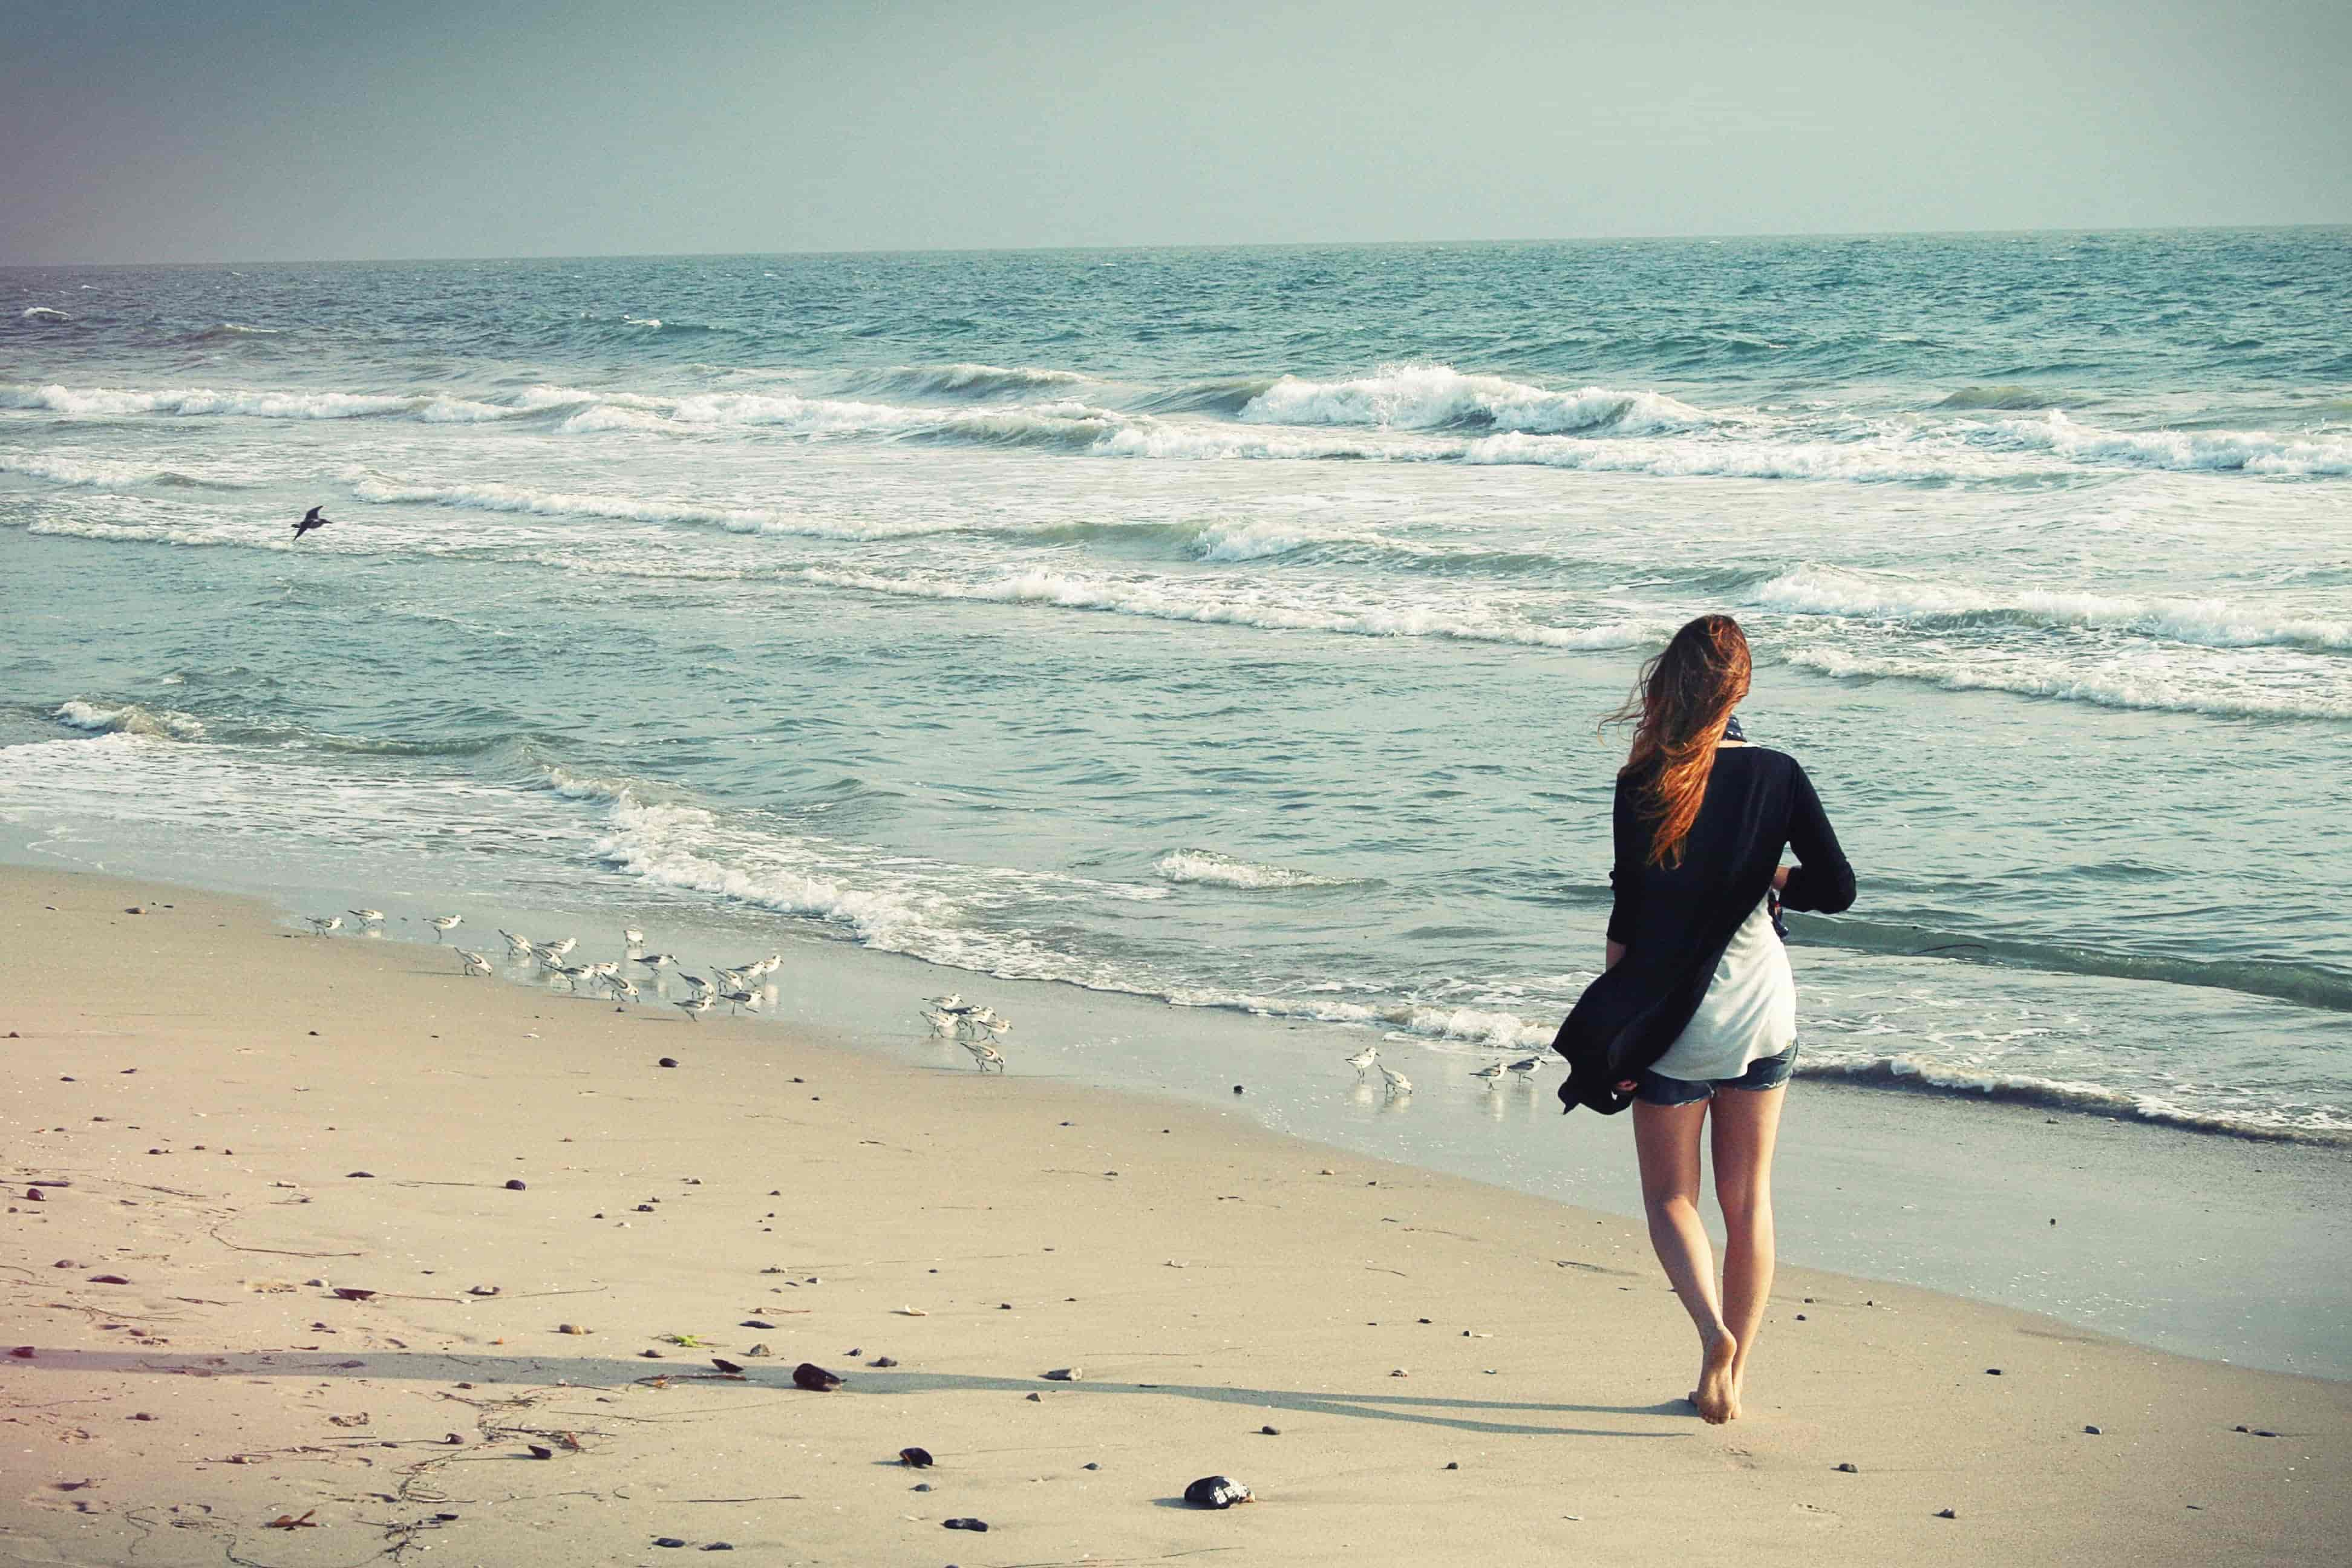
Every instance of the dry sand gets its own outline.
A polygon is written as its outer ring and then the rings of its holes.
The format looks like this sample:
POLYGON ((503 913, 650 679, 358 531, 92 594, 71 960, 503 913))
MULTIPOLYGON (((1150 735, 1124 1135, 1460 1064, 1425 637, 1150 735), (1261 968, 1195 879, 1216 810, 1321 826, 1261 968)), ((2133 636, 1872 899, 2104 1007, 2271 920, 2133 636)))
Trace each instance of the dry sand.
POLYGON ((355 1564, 422 1554, 476 1564, 663 1563, 723 1541, 758 1563, 841 1564, 1745 1563, 2339 1563, 2352 1532, 2352 1386, 2168 1356, 2021 1313, 1914 1289, 1784 1268, 1740 1424, 1707 1428, 1680 1402, 1696 1360, 1688 1326, 1628 1221, 1272 1136, 1242 1117, 1022 1078, 925 1068, 774 1025, 684 1018, 460 977, 447 948, 287 935, 260 905, 106 879, 0 869, 0 924, 19 984, 0 1011, 7 1062, 1 1337, 33 1352, 0 1361, 0 1557, 32 1563, 355 1564), (1186 1482, 1223 1471, 1260 1500, 1225 1513, 1181 1507, 1186 1482), (837 1392, 793 1388, 803 1360, 842 1374, 837 1392), (910 1444, 938 1457, 919 1472, 894 1459, 910 1444))

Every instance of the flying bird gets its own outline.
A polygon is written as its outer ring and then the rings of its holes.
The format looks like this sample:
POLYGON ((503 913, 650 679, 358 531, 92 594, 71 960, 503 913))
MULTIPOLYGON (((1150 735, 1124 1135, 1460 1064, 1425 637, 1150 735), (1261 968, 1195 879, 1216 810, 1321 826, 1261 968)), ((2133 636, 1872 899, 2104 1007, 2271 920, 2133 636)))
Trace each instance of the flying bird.
POLYGON ((293 524, 294 536, 298 540, 309 531, 327 525, 333 521, 323 518, 320 514, 323 508, 313 506, 302 519, 293 524))

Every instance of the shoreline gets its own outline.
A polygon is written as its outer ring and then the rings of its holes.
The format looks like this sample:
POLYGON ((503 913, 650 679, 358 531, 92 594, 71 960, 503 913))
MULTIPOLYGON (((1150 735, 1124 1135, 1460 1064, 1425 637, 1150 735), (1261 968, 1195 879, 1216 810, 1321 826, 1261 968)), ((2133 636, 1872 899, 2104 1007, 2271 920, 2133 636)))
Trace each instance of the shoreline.
POLYGON ((1530 1563, 1579 1549, 1639 1563, 1689 1552, 1775 1562, 2319 1560, 2352 1529, 2352 1499, 2332 1482, 2352 1454, 2352 1384, 2180 1358, 1997 1305, 1783 1265, 1743 1422, 1709 1429, 1680 1404, 1696 1352, 1636 1224, 1589 1209, 1285 1135, 1233 1109, 900 1058, 821 1026, 670 1017, 467 980, 434 943, 317 941, 284 931, 266 905, 116 878, 0 871, 0 921, 21 963, 55 978, 5 1007, 14 1126, 5 1289, 31 1357, 0 1360, 24 1475, 0 1516, 0 1539, 27 1563, 218 1562, 222 1550, 322 1564, 402 1540, 511 1563, 649 1558, 648 1542, 724 1542, 787 1562, 1129 1560, 1225 1548, 1247 1563, 1445 1562, 1475 1531, 1483 1556, 1530 1563), (1240 1478, 1261 1501, 1230 1515, 1184 1510, 1176 1494, 1212 1472, 1240 1478), (803 1358, 846 1378, 832 1394, 791 1386, 803 1358), (910 1443, 940 1456, 919 1477, 891 1458, 910 1443), (942 1533, 946 1518, 987 1520, 987 1539, 942 1533))
MULTIPOLYGON (((2352 1149, 2325 1143, 2238 1139, 2121 1115, 2056 1112, 1999 1098, 1913 1093, 1802 1073, 1788 1104, 1776 1174, 1783 1259, 2034 1311, 2178 1353, 2279 1371, 2352 1380, 2352 1149)), ((1420 1093, 1401 1102, 1382 1097, 1339 1061, 1369 1037, 1361 1028, 1202 1008, 1046 981, 1000 980, 821 935, 762 911, 681 901, 646 905, 650 946, 693 954, 781 950, 762 1022, 824 1031, 862 1053, 910 1064, 971 1066, 916 1020, 917 998, 956 988, 1000 1004, 1019 1025, 1007 1043, 1017 1078, 1047 1078, 1231 1113, 1328 1149, 1460 1176, 1638 1220, 1638 1184, 1624 1119, 1558 1114, 1554 1069, 1489 1091, 1466 1077, 1473 1060, 1429 1041, 1381 1047, 1412 1073, 1420 1093)), ((617 946, 617 930, 598 935, 605 914, 465 898, 447 903, 469 915, 449 946, 482 945, 512 984, 494 928, 588 933, 581 958, 617 946)), ((283 889, 217 894, 253 904, 280 931, 298 929, 294 908, 341 909, 349 896, 283 889)), ((432 895, 413 889, 372 895, 435 952, 414 915, 432 895)), ((0 863, 0 878, 112 874, 0 863)), ((590 1000, 525 980, 520 992, 548 1003, 590 1000)))

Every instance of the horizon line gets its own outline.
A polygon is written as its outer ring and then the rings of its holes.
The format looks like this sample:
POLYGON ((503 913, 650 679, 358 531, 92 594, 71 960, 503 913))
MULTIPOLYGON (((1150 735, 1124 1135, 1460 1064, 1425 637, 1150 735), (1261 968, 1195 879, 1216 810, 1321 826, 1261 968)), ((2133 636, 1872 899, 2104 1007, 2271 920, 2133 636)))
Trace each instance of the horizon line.
POLYGON ((423 265, 477 263, 860 257, 1127 254, 1155 252, 1563 246, 1788 240, 1866 240, 2065 236, 2165 235, 2352 229, 2352 219, 2330 222, 1865 230, 1727 231, 1706 233, 1361 240, 1308 240, 1003 246, 950 246, 759 250, 569 252, 421 256, 97 261, 0 262, 0 270, 423 265))

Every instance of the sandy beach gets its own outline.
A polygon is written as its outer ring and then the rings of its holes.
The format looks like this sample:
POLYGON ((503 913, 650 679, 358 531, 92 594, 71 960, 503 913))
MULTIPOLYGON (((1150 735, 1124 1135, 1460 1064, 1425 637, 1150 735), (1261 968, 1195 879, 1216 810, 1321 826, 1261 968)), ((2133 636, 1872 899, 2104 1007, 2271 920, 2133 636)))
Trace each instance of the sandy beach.
POLYGON ((1784 1266, 1742 1423, 1710 1429, 1682 1403, 1695 1361, 1686 1327, 1633 1222, 1271 1134, 1238 1112, 889 1059, 819 1031, 609 1005, 462 976, 446 947, 294 936, 261 904, 103 878, 0 870, 0 921, 23 983, 0 1013, 8 1054, 5 1334, 0 1554, 25 1563, 359 1563, 431 1551, 470 1563, 652 1562, 722 1544, 772 1563, 1532 1563, 1562 1559, 1780 1563, 2311 1563, 2332 1559, 2351 1530, 2352 1385, 2174 1357, 2020 1311, 1784 1266), (1186 1483, 1222 1472, 1258 1498, 1227 1513, 1183 1507, 1186 1483), (827 1393, 793 1386, 803 1362, 840 1376, 827 1393))

